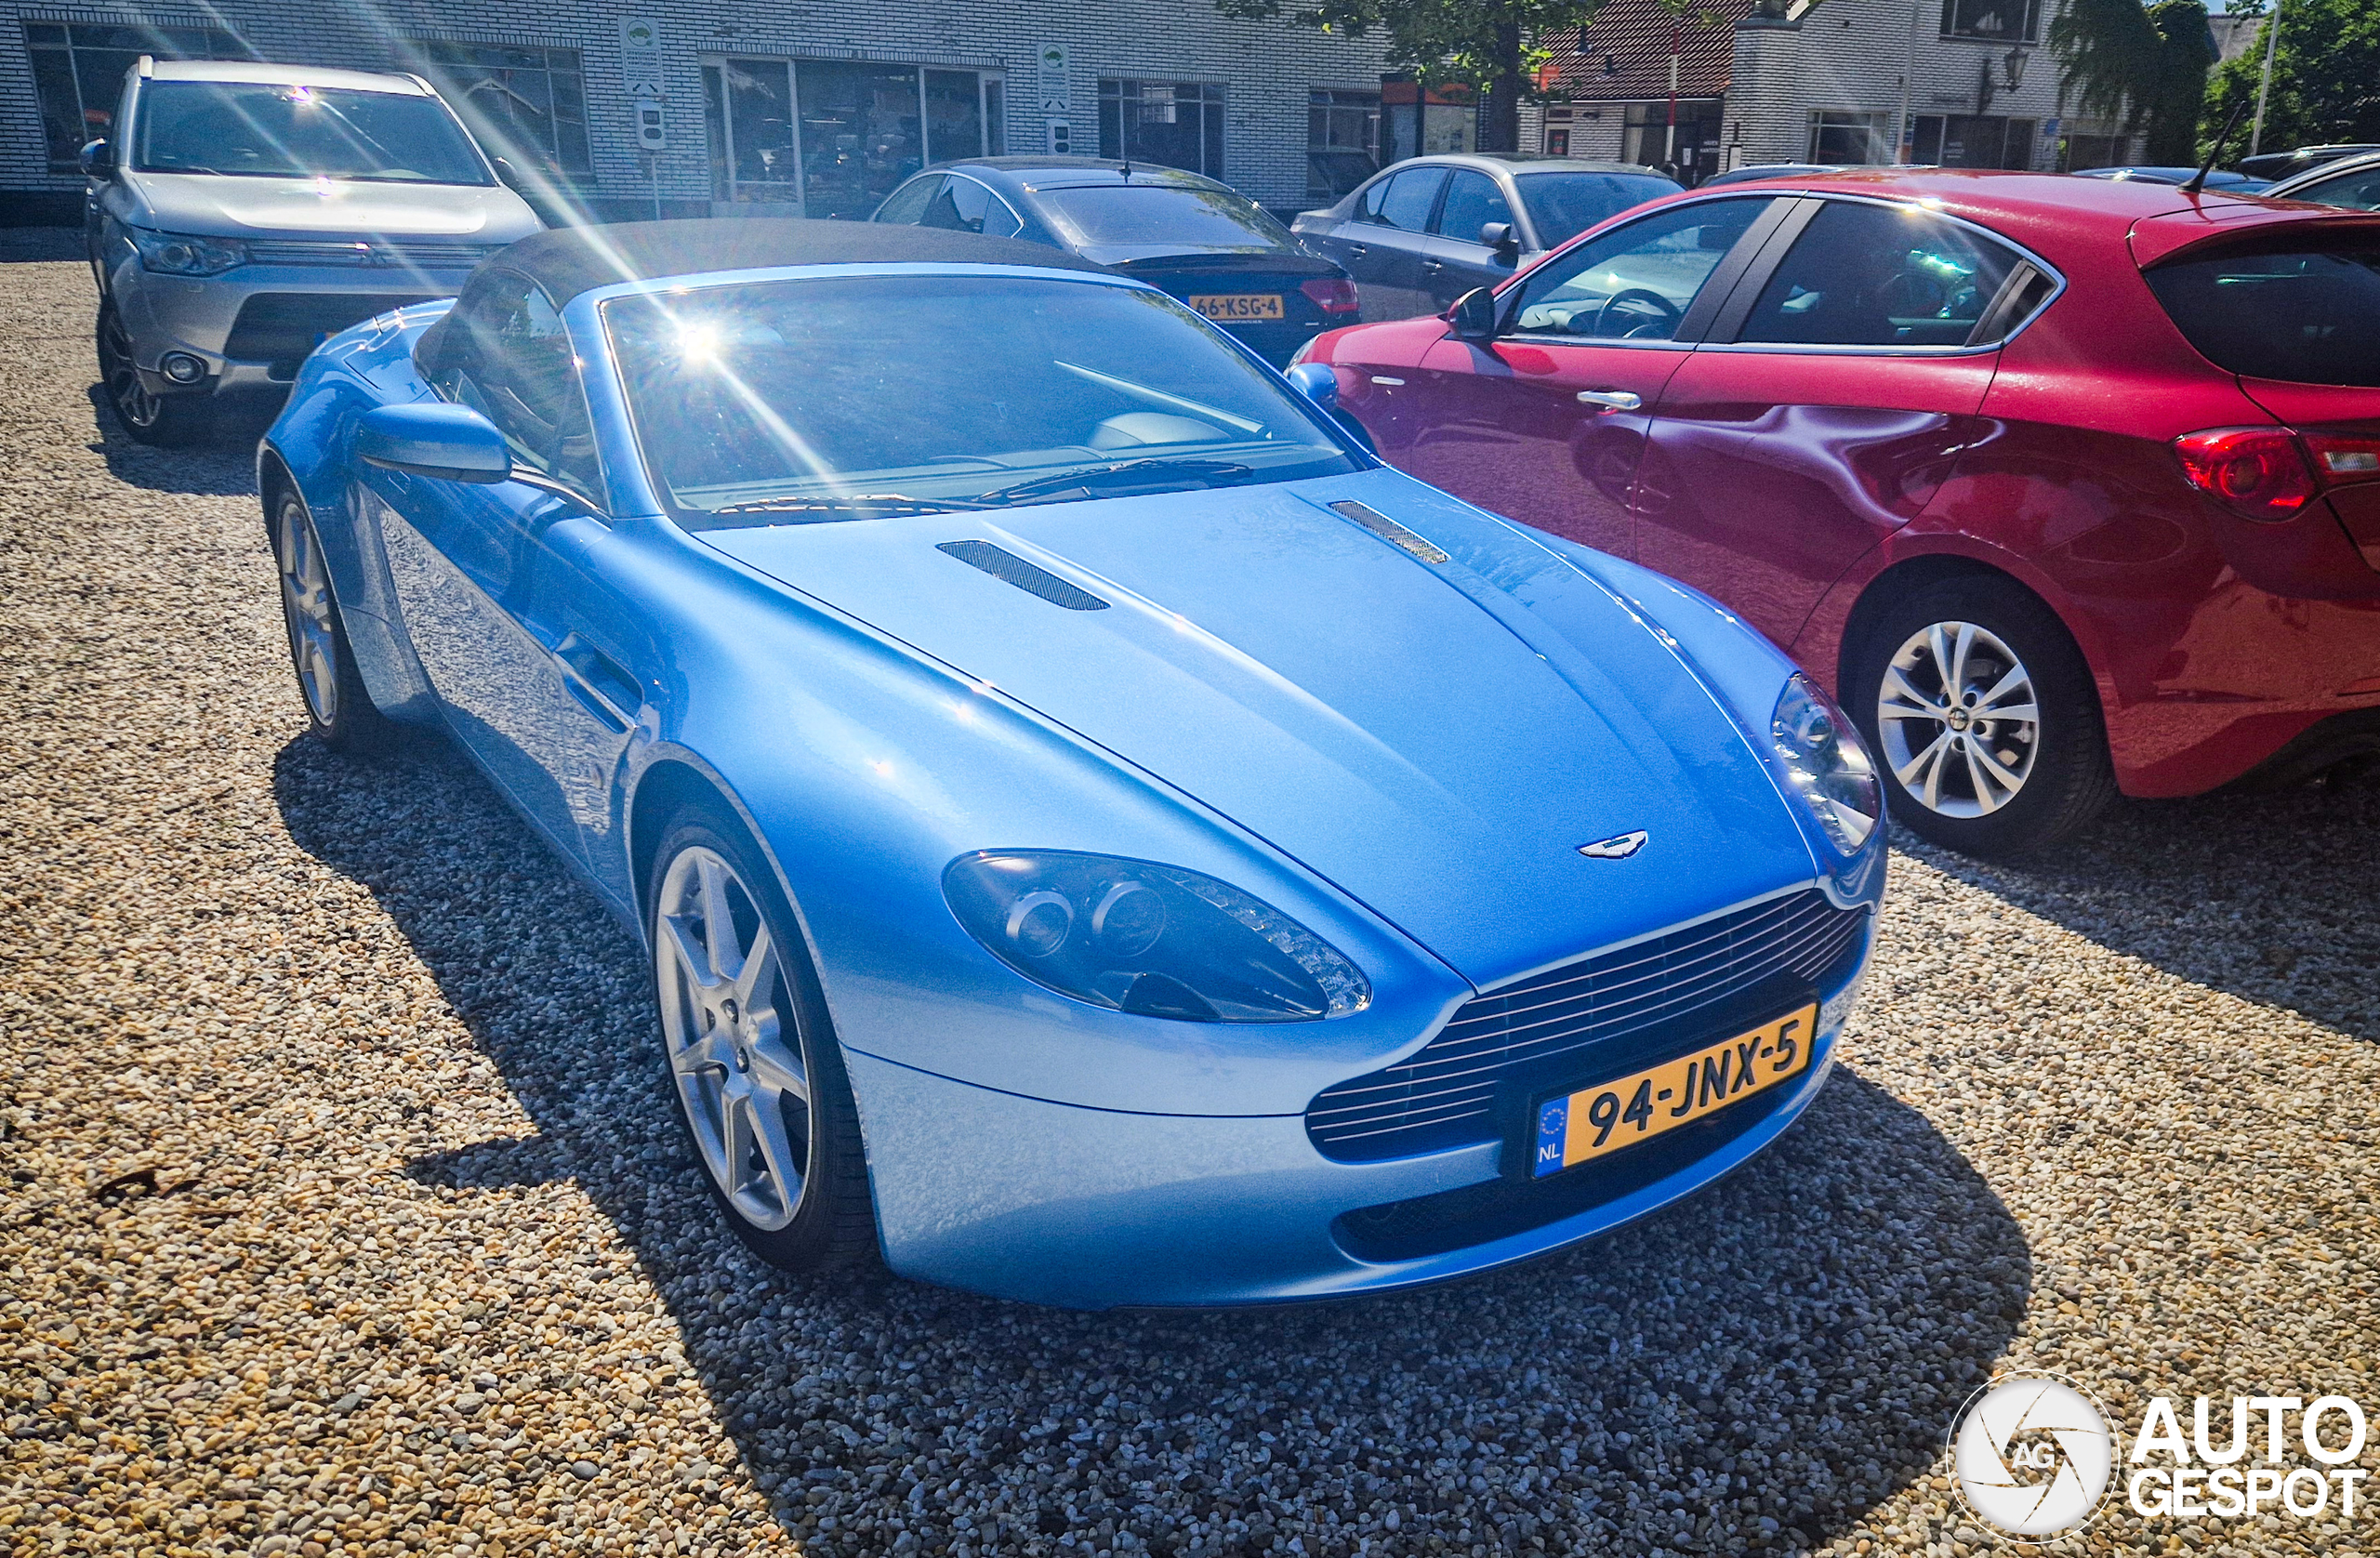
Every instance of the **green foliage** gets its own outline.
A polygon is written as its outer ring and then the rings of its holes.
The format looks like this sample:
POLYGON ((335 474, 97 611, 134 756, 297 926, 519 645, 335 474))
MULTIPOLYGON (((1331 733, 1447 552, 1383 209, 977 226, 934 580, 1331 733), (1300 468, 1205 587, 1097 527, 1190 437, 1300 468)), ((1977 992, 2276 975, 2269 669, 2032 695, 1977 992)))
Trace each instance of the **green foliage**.
MULTIPOLYGON (((2261 146, 2268 152, 2310 144, 2380 141, 2380 7, 2372 0, 2282 0, 2272 83, 2261 146)), ((2266 49, 2266 33, 2260 28, 2250 48, 2214 73, 2205 122, 2210 137, 2236 103, 2246 103, 2228 157, 2245 153, 2266 49)))
POLYGON ((2146 7, 2137 0, 2075 0, 2052 21, 2048 42, 2065 67, 2060 106, 2094 117, 2117 120, 2129 132, 2147 131, 2146 160, 2154 165, 2197 162, 2197 126, 2209 68, 2215 59, 2208 39, 2206 8, 2201 0, 2162 0, 2146 7))

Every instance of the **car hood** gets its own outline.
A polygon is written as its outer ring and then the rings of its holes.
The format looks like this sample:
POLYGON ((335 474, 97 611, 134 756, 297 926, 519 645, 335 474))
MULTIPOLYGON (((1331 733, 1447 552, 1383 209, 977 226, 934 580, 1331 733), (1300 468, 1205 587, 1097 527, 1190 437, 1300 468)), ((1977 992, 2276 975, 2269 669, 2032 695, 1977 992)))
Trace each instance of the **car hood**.
POLYGON ((509 188, 324 179, 291 179, 209 175, 135 173, 127 175, 147 222, 165 231, 239 239, 265 234, 452 238, 487 244, 505 244, 541 230, 542 224, 521 198, 509 188))
MULTIPOLYGON (((1814 862, 1783 800, 1739 729, 1673 651, 1607 591, 1510 527, 1442 499, 1400 513, 1455 555, 1434 566, 1323 506, 1355 495, 1389 508, 1405 479, 1372 473, 1324 482, 865 522, 704 532, 705 542, 989 684, 1214 809, 1336 885, 1483 986, 1814 877, 1814 862), (986 541, 1111 602, 1105 610, 1067 610, 936 548, 961 540, 986 541), (1580 847, 1643 829, 1651 840, 1627 859, 1587 858, 1580 847)), ((1033 839, 985 838, 985 846, 1029 846, 1033 839)))

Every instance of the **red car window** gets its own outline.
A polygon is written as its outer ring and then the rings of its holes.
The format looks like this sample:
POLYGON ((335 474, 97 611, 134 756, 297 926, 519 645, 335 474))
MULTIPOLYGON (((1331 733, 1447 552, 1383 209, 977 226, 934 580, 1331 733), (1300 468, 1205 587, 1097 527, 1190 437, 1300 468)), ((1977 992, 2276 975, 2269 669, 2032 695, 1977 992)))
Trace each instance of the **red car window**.
POLYGON ((1965 226, 1910 207, 1837 201, 1822 206, 1765 284, 1737 338, 1744 342, 1890 347, 1964 345, 2022 257, 1965 226))
POLYGON ((2309 243, 2303 234, 2283 234, 2215 258, 2186 258, 2149 270, 2146 277, 2165 310, 2198 351, 2223 369, 2254 377, 2305 383, 2380 387, 2380 237, 2367 233, 2309 243))
POLYGON ((1670 340, 1713 271, 1770 204, 1770 196, 1752 196, 1675 205, 1567 251, 1531 272, 1524 283, 1510 328, 1522 333, 1605 339, 1670 340))

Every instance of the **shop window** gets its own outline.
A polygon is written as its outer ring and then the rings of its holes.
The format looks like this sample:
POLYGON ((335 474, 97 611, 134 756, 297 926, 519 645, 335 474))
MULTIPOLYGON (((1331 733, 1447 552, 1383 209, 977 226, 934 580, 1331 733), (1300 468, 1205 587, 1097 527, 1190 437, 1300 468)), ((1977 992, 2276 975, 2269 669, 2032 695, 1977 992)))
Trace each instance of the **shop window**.
POLYGON ((1376 92, 1316 88, 1310 92, 1306 202, 1316 205, 1334 204, 1368 178, 1379 168, 1380 93, 1376 92))
POLYGON ((1675 104, 1674 134, 1670 121, 1671 106, 1667 101, 1630 103, 1626 110, 1622 160, 1661 169, 1689 185, 1718 170, 1723 108, 1719 99, 1683 99, 1675 104))
POLYGON ((571 48, 502 45, 445 40, 416 40, 410 45, 416 65, 458 112, 491 152, 503 156, 523 170, 539 169, 550 176, 585 175, 593 171, 586 118, 584 78, 578 52, 571 48))
POLYGON ((721 202, 796 205, 808 217, 862 219, 927 163, 974 157, 1003 147, 1001 81, 980 73, 866 61, 734 58, 707 60, 702 65, 713 198, 721 202))
POLYGON ((231 32, 215 28, 27 21, 23 25, 45 139, 47 165, 52 171, 75 172, 82 145, 110 134, 126 73, 143 53, 164 59, 249 59, 255 57, 231 32))
POLYGON ((1960 116, 1923 115, 1916 120, 1912 161, 1918 165, 1978 169, 2029 169, 2032 165, 2033 143, 2039 132, 2038 121, 1997 116, 1960 116))
POLYGON ((1218 86, 1110 79, 1099 80, 1100 155, 1183 169, 1221 179, 1223 175, 1223 89, 1218 86))
POLYGON ((1819 111, 1812 112, 1808 161, 1827 165, 1865 165, 1891 163, 1894 158, 1889 138, 1892 114, 1819 111))
POLYGON ((2037 43, 2040 37, 2041 0, 1945 0, 1942 12, 1941 33, 1944 37, 1981 39, 1994 41, 2037 43))

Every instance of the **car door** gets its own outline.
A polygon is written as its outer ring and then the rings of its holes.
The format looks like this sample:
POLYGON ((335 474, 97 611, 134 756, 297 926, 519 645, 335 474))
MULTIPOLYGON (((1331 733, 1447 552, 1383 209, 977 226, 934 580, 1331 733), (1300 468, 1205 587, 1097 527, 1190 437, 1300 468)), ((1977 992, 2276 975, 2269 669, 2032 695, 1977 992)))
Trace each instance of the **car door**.
POLYGON ((1655 407, 1710 313, 1772 225, 1773 196, 1756 195, 1697 202, 1663 209, 1552 257, 1499 295, 1497 337, 1482 344, 1448 335, 1425 352, 1403 391, 1408 439, 1384 454, 1410 473, 1496 512, 1621 557, 1633 554, 1630 500, 1655 407))
POLYGON ((2046 291, 2048 279, 2012 246, 1961 220, 1882 201, 1802 199, 1718 315, 1707 338, 1666 385, 1634 501, 1639 561, 1709 591, 1780 645, 1792 645, 1820 596, 1864 553, 1924 510, 1982 426, 1978 412, 1997 363, 1998 325, 2011 291, 2046 291))
POLYGON ((1430 165, 1395 170, 1361 193, 1353 221, 1339 228, 1334 254, 1358 285, 1359 317, 1366 322, 1396 320, 1436 311, 1436 306, 1423 284, 1422 270, 1429 227, 1448 178, 1446 166, 1430 165))
POLYGON ((406 634, 456 736, 529 818, 613 892, 626 895, 624 852, 616 847, 613 781, 642 698, 614 641, 619 625, 583 623, 574 602, 588 596, 584 561, 610 534, 599 508, 602 486, 574 349, 556 308, 527 277, 498 269, 475 275, 437 339, 426 374, 440 397, 480 410, 506 435, 519 480, 475 485, 373 468, 358 472, 377 518, 406 634))
MULTIPOLYGON (((1492 176, 1473 168, 1451 168, 1448 180, 1433 222, 1421 270, 1423 289, 1431 295, 1432 311, 1444 311, 1460 296, 1479 286, 1498 286, 1514 271, 1511 258, 1501 258, 1496 249, 1478 241, 1482 227, 1500 222, 1517 232, 1514 215, 1504 192, 1492 176)), ((1517 245, 1504 253, 1517 255, 1517 245)))

